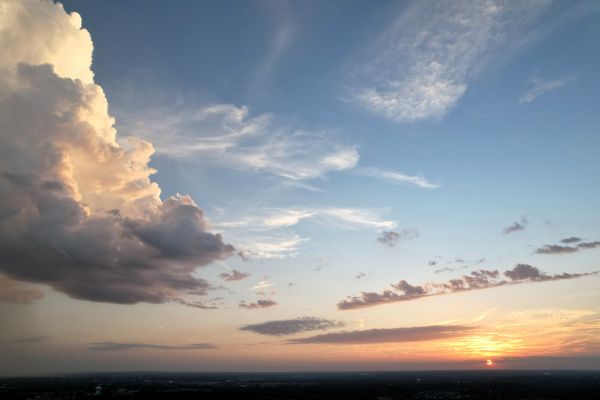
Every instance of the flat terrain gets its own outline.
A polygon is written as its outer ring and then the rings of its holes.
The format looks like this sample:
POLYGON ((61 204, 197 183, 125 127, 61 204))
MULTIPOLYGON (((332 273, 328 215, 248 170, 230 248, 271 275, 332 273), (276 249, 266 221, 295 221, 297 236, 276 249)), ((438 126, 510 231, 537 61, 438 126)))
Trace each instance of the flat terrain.
POLYGON ((423 372, 358 372, 336 373, 117 373, 109 373, 37 378, 0 378, 0 398, 4 400, 15 399, 39 399, 121 398, 138 399, 365 399, 383 400, 392 399, 598 399, 600 395, 600 372, 564 371, 466 371, 438 372, 427 371, 423 372))

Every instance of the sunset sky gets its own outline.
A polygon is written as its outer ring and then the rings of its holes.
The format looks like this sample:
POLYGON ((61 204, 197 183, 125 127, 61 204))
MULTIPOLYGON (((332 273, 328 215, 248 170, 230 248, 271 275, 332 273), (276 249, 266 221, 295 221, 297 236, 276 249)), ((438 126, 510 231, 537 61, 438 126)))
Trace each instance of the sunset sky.
POLYGON ((361 1, 100 1, 0 0, 0 376, 33 375, 86 371, 204 371, 506 369, 600 369, 600 3, 596 1, 361 1))

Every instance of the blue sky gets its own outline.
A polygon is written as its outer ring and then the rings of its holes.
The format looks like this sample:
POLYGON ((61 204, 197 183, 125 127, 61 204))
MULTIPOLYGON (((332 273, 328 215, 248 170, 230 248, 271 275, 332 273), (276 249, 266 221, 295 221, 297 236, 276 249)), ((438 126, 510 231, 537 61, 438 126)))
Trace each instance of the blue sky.
MULTIPOLYGON (((197 303, 178 295, 135 298, 133 307, 108 300, 109 295, 85 293, 9 266, 1 270, 8 278, 39 285, 45 296, 34 303, 4 310, 17 316, 25 306, 53 315, 64 308, 80 319, 94 310, 119 316, 115 329, 92 334, 82 331, 81 347, 93 342, 159 343, 175 347, 190 330, 189 313, 212 313, 214 321, 198 328, 200 339, 224 347, 234 341, 241 325, 292 319, 308 315, 346 323, 347 331, 461 324, 487 323, 490 333, 452 346, 467 349, 453 353, 441 344, 439 355, 454 366, 481 357, 563 357, 571 351, 559 326, 548 325, 548 335, 556 335, 556 346, 544 353, 538 348, 539 338, 515 338, 523 345, 501 345, 524 315, 551 315, 543 321, 563 319, 589 325, 584 332, 597 332, 599 231, 600 177, 600 97, 599 6, 594 1, 566 2, 545 0, 453 2, 367 1, 191 1, 161 2, 63 1, 65 11, 78 13, 93 42, 93 83, 104 91, 120 149, 143 147, 126 139, 138 137, 154 144, 150 179, 160 185, 160 199, 140 211, 127 211, 142 198, 101 199, 82 181, 98 164, 73 178, 81 187, 81 207, 93 215, 108 204, 122 204, 121 215, 151 224, 140 241, 156 247, 148 238, 164 227, 167 236, 156 239, 180 250, 181 230, 163 215, 158 223, 146 216, 170 203, 170 196, 189 194, 201 212, 199 231, 222 234, 223 242, 234 246, 211 258, 200 253, 193 275, 212 284, 197 304, 215 305, 216 310, 199 310, 184 306, 197 303), (160 306, 176 314, 169 322, 178 329, 167 334, 126 334, 128 312, 149 323, 160 306), (434 286, 482 270, 501 272, 475 291, 449 297, 450 287, 434 286), (395 290, 415 301, 394 298, 372 302, 360 293, 383 294, 402 279, 416 287, 395 290), (512 278, 509 271, 522 263, 543 273, 512 278), (342 310, 338 304, 352 298, 361 300, 354 310, 342 310), (229 280, 225 274, 237 272, 243 275, 229 280), (479 339, 481 350, 468 347, 479 339), (551 286, 557 298, 546 296, 551 286), (447 303, 452 311, 439 311, 447 303)), ((423 365, 436 358, 425 350, 402 357, 396 348, 381 347, 382 359, 373 361, 362 347, 311 347, 312 358, 290 349, 285 361, 270 353, 263 337, 244 332, 241 341, 259 346, 263 368, 289 368, 295 361, 309 368, 319 365, 323 351, 333 368, 355 353, 358 367, 423 365)), ((28 328, 21 326, 6 336, 53 337, 35 357, 56 359, 68 340, 49 315, 28 328)), ((96 358, 92 350, 82 350, 93 366, 114 369, 142 366, 151 351, 139 345, 132 360, 96 358)), ((219 366, 228 370, 253 357, 250 347, 231 354, 224 350, 219 366)), ((134 158, 145 172, 129 184, 156 194, 159 189, 149 184, 145 161, 134 158)), ((580 355, 598 357, 599 343, 590 338, 580 355)), ((61 70, 56 60, 55 73, 68 80, 80 77, 61 70)), ((186 198, 176 197, 174 209, 191 205, 186 198)), ((63 360, 61 369, 77 368, 78 361, 63 360)), ((178 368, 167 356, 164 368, 178 368)), ((39 58, 52 65, 53 54, 39 58)), ((63 139, 51 138, 48 143, 60 145, 63 139)), ((43 62, 24 57, 32 66, 43 62)), ((36 43, 33 36, 22 48, 36 43)), ((584 335, 574 328, 569 335, 584 335)))

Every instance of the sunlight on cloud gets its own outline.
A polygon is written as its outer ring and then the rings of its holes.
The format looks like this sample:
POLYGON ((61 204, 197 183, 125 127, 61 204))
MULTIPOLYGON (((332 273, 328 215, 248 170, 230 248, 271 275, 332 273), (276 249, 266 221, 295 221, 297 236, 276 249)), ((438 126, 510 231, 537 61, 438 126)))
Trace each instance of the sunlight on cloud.
POLYGON ((192 276, 196 268, 230 256, 236 249, 224 242, 219 234, 212 234, 203 212, 188 195, 176 195, 164 200, 160 199, 161 188, 149 178, 157 171, 147 165, 154 150, 151 144, 135 137, 118 140, 113 118, 108 114, 108 103, 102 88, 94 83, 91 65, 93 47, 89 33, 81 27, 81 19, 77 13, 67 14, 61 5, 48 1, 2 2, 0 10, 0 45, 5 52, 0 63, 0 125, 8 132, 0 137, 0 270, 12 279, 46 284, 74 298, 96 301, 129 304, 139 302, 162 303, 172 301, 181 302, 187 293, 204 293, 210 286, 205 280, 192 276))

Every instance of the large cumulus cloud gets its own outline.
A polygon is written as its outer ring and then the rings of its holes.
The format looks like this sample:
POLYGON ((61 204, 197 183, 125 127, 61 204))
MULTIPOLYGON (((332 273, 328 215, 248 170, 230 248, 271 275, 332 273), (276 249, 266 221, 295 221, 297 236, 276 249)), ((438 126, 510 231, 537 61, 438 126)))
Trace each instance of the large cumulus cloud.
POLYGON ((3 52, 0 67, 0 271, 13 279, 46 284, 74 298, 117 303, 184 301, 184 295, 203 294, 211 285, 193 274, 196 268, 233 254, 234 248, 224 242, 220 235, 209 233, 210 227, 201 210, 189 196, 177 195, 162 201, 160 187, 149 178, 155 171, 147 165, 154 150, 150 143, 133 138, 120 142, 113 127, 114 120, 108 113, 108 104, 102 88, 94 83, 91 63, 93 47, 89 33, 81 27, 81 18, 76 14, 67 14, 60 4, 34 0, 16 1, 0 0, 0 48, 3 52))

